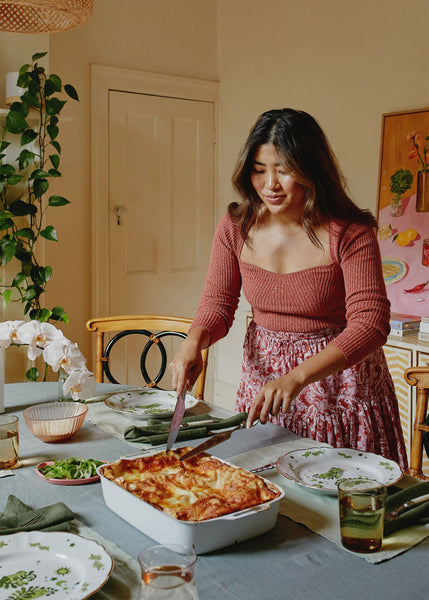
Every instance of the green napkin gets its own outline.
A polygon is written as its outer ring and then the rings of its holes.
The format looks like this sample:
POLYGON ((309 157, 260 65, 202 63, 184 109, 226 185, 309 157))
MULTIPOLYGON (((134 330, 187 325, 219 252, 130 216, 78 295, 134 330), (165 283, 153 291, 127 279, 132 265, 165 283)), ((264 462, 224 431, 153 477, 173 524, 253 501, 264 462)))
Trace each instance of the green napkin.
POLYGON ((396 517, 390 519, 386 516, 391 512, 398 509, 405 503, 411 500, 416 499, 429 493, 429 481, 416 484, 389 496, 386 501, 385 509, 386 517, 384 525, 384 536, 386 537, 400 529, 411 526, 429 523, 429 499, 413 507, 407 508, 396 517))
MULTIPOLYGON (((209 436, 211 431, 237 426, 247 419, 247 413, 237 413, 231 417, 224 419, 220 419, 207 414, 185 417, 181 423, 188 424, 190 425, 180 429, 177 436, 176 441, 186 441, 209 436), (213 420, 213 422, 206 425, 197 425, 199 421, 213 420), (191 426, 194 421, 196 426, 191 426)), ((171 420, 169 421, 150 421, 147 426, 142 427, 136 426, 131 426, 126 429, 124 433, 124 438, 128 441, 149 444, 153 446, 165 444, 167 442, 171 420)))
POLYGON ((37 509, 33 509, 26 505, 13 495, 9 495, 4 512, 0 514, 0 535, 5 534, 9 534, 21 531, 29 531, 33 530, 44 531, 68 531, 70 528, 70 521, 75 518, 71 510, 62 502, 47 506, 37 509), (39 516, 42 518, 32 525, 25 525, 29 520, 39 516))

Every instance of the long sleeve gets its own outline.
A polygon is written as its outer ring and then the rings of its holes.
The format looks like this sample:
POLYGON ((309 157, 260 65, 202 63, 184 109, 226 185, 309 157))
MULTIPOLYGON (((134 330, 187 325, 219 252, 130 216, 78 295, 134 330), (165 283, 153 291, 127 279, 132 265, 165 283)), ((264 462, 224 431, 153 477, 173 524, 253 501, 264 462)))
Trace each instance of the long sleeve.
POLYGON ((238 249, 242 240, 237 227, 233 227, 229 216, 225 215, 221 220, 218 226, 213 239, 211 254, 205 285, 192 327, 199 326, 205 327, 211 334, 211 344, 226 336, 233 322, 239 300, 241 287, 241 279, 238 256, 238 249))

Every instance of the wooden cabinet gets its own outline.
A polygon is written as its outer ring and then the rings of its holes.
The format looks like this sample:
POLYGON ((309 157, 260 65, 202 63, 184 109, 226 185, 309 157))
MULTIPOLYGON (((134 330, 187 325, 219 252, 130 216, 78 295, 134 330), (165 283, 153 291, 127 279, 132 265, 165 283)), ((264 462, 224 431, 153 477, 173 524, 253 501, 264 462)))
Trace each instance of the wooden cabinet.
MULTIPOLYGON (((404 379, 404 371, 409 367, 429 365, 429 343, 418 340, 418 335, 417 334, 408 334, 402 337, 389 336, 384 348, 383 347, 395 387, 398 400, 402 426, 406 443, 408 456, 410 456, 413 425, 416 403, 416 388, 408 385, 404 379)), ((429 460, 424 452, 423 461, 423 470, 426 475, 429 475, 429 460)))

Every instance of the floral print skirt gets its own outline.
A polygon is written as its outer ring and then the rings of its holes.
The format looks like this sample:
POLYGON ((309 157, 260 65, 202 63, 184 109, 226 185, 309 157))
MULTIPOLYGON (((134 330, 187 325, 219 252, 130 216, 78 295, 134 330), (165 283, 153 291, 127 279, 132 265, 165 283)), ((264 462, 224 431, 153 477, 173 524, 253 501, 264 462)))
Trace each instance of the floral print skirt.
MULTIPOLYGON (((270 421, 287 428, 300 436, 328 443, 334 447, 346 447, 378 454, 397 462, 404 472, 408 465, 395 390, 382 348, 380 348, 359 363, 309 385, 295 398, 286 414, 280 412, 277 417, 269 417, 270 421)), ((236 410, 240 412, 248 411, 253 399, 264 384, 283 375, 308 358, 320 351, 339 334, 339 330, 310 333, 295 333, 273 332, 257 325, 252 320, 247 331, 244 345, 242 376, 237 393, 236 410)))

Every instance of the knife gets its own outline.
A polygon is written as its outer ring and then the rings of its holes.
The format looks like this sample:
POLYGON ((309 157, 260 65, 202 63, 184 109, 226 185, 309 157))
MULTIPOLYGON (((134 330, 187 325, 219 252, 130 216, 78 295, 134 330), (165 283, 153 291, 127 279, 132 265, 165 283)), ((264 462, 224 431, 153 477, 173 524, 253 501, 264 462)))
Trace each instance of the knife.
POLYGON ((171 449, 176 440, 177 436, 185 411, 185 407, 186 387, 182 392, 180 396, 178 396, 175 409, 171 423, 168 436, 166 448, 167 454, 171 449))
POLYGON ((209 439, 199 445, 179 458, 180 462, 199 454, 229 439, 233 432, 237 430, 245 427, 245 423, 241 423, 240 425, 232 429, 225 431, 219 433, 214 435, 209 439))

